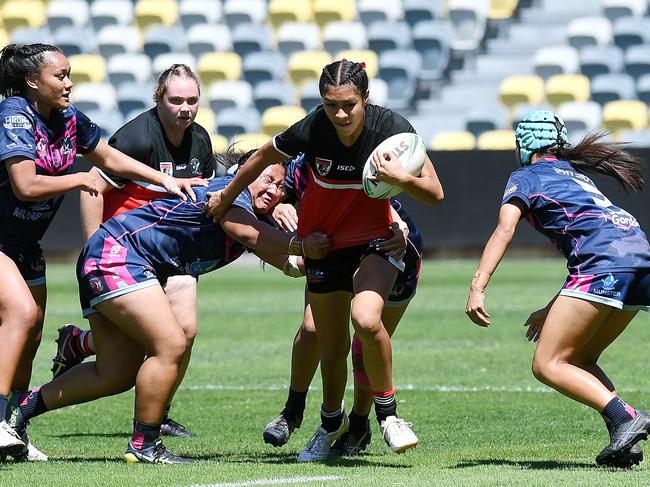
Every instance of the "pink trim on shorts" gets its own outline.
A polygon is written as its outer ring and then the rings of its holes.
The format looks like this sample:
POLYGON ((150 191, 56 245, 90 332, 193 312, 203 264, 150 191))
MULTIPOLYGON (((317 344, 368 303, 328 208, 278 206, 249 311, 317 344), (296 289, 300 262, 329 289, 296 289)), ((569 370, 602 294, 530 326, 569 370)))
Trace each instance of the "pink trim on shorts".
POLYGON ((104 241, 104 245, 100 262, 100 268, 103 272, 105 281, 110 291, 114 291, 125 287, 137 284, 137 282, 129 272, 125 265, 127 252, 127 249, 118 243, 114 237, 108 236, 104 241), (119 247, 119 252, 111 252, 115 247, 119 247))
POLYGON ((576 290, 582 292, 588 293, 592 283, 595 276, 593 275, 574 275, 576 276, 571 276, 571 280, 564 286, 564 289, 576 290))

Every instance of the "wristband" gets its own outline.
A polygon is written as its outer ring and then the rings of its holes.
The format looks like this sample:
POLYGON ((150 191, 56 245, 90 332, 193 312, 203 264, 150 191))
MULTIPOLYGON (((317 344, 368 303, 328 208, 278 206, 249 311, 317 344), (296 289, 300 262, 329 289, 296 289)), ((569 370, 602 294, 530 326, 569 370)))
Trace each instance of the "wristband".
POLYGON ((481 271, 477 269, 472 279, 472 286, 482 291, 486 288, 491 277, 491 274, 481 271))

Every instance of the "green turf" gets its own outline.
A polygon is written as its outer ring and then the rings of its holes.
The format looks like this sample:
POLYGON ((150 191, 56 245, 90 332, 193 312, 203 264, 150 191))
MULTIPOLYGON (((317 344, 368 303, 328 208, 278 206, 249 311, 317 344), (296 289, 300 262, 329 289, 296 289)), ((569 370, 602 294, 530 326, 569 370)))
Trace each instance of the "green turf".
MULTIPOLYGON (((562 283, 565 271, 559 260, 505 261, 491 283, 486 303, 494 321, 488 330, 473 325, 463 313, 469 283, 476 261, 428 261, 424 267, 419 291, 394 338, 394 365, 400 414, 412 422, 421 442, 417 449, 400 456, 391 453, 376 434, 366 454, 356 459, 316 465, 296 464, 295 457, 317 425, 321 381, 315 381, 303 426, 286 446, 277 450, 261 442, 261 430, 279 411, 284 403, 291 341, 302 316, 302 281, 285 278, 274 270, 261 271, 257 266, 227 268, 200 279, 200 329, 188 375, 175 400, 171 415, 198 433, 194 439, 166 439, 169 450, 201 460, 190 466, 124 465, 121 460, 131 427, 133 392, 49 413, 33 420, 29 430, 34 443, 52 457, 48 464, 0 464, 0 485, 28 485, 32 486, 245 484, 249 481, 303 478, 303 485, 369 486, 470 485, 650 485, 650 470, 645 464, 628 472, 596 468, 593 459, 608 440, 598 414, 545 388, 529 373, 533 346, 525 340, 523 323, 530 312, 544 305, 562 283)), ((641 314, 601 361, 630 403, 650 409, 646 351, 650 336, 650 316, 641 314)), ((48 380, 57 326, 69 321, 80 322, 73 266, 53 265, 48 270, 49 300, 44 339, 35 362, 34 385, 48 380)), ((345 397, 351 403, 350 390, 345 397)))

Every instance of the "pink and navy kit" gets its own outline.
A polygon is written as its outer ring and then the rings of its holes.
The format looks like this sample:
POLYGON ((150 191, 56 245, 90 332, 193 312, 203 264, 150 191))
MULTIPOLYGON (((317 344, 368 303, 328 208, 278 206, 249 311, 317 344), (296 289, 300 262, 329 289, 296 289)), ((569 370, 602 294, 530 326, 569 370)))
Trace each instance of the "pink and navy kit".
MULTIPOLYGON (((2 123, 0 130, 0 160, 4 161, 16 156, 34 160, 37 175, 58 176, 72 173, 76 154, 83 154, 92 151, 100 140, 101 129, 71 104, 66 110, 53 110, 49 121, 44 120, 29 101, 20 96, 13 96, 0 101, 0 119, 2 123)), ((45 283, 44 262, 36 272, 32 269, 38 259, 43 260, 39 243, 61 204, 64 195, 41 201, 20 201, 13 192, 6 164, 0 164, 0 250, 16 260, 22 275, 30 286, 45 283), (25 260, 32 262, 25 266, 25 260)))
POLYGON ((650 305, 650 246, 635 217, 623 209, 614 205, 597 188, 591 179, 571 166, 568 162, 546 157, 533 165, 522 167, 511 174, 502 201, 502 205, 517 197, 530 209, 524 216, 533 227, 552 241, 567 260, 569 275, 561 294, 580 297, 618 307, 645 309, 650 305))
MULTIPOLYGON (((226 235, 219 223, 214 223, 203 211, 207 198, 206 193, 223 190, 232 179, 233 174, 211 180, 209 186, 193 188, 198 201, 185 201, 173 196, 154 200, 139 208, 131 210, 107 220, 85 245, 77 262, 77 271, 82 309, 85 317, 95 312, 93 308, 97 303, 141 288, 164 283, 171 275, 188 275, 197 276, 220 268, 234 261, 244 253, 246 248, 226 235)), ((232 205, 253 213, 251 193, 246 188, 236 199, 232 205)))

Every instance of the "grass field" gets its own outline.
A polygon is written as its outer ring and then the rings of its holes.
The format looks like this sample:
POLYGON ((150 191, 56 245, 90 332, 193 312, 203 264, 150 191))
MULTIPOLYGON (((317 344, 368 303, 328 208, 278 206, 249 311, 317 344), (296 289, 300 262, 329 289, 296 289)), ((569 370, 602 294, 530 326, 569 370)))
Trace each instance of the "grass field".
MULTIPOLYGON (((200 279, 200 330, 187 376, 175 400, 171 415, 197 433, 193 439, 166 439, 169 450, 200 460, 188 466, 125 465, 121 459, 131 428, 133 392, 49 413, 34 419, 29 429, 34 444, 50 455, 51 461, 40 464, 0 464, 0 485, 60 486, 133 485, 334 485, 338 486, 505 485, 650 485, 649 460, 629 472, 596 468, 593 458, 608 441, 600 415, 539 384, 529 371, 533 348, 525 339, 523 323, 530 312, 544 305, 560 285, 566 272, 560 260, 504 260, 488 291, 487 304, 494 323, 487 331, 472 324, 463 312, 474 261, 430 261, 424 266, 419 291, 394 338, 394 366, 400 414, 412 422, 421 444, 401 457, 389 451, 373 426, 374 438, 365 456, 324 464, 296 464, 296 456, 317 425, 320 400, 320 380, 313 384, 303 425, 281 450, 262 443, 261 430, 279 412, 285 400, 291 341, 301 318, 303 281, 286 278, 274 270, 261 271, 258 266, 233 266, 200 279)), ((650 410, 647 349, 650 338, 650 316, 641 313, 601 360, 627 401, 650 410)), ((44 339, 35 362, 34 385, 48 380, 57 327, 66 322, 80 322, 74 270, 71 265, 52 265, 48 270, 49 300, 44 339)), ((345 398, 351 404, 350 389, 345 398)))

